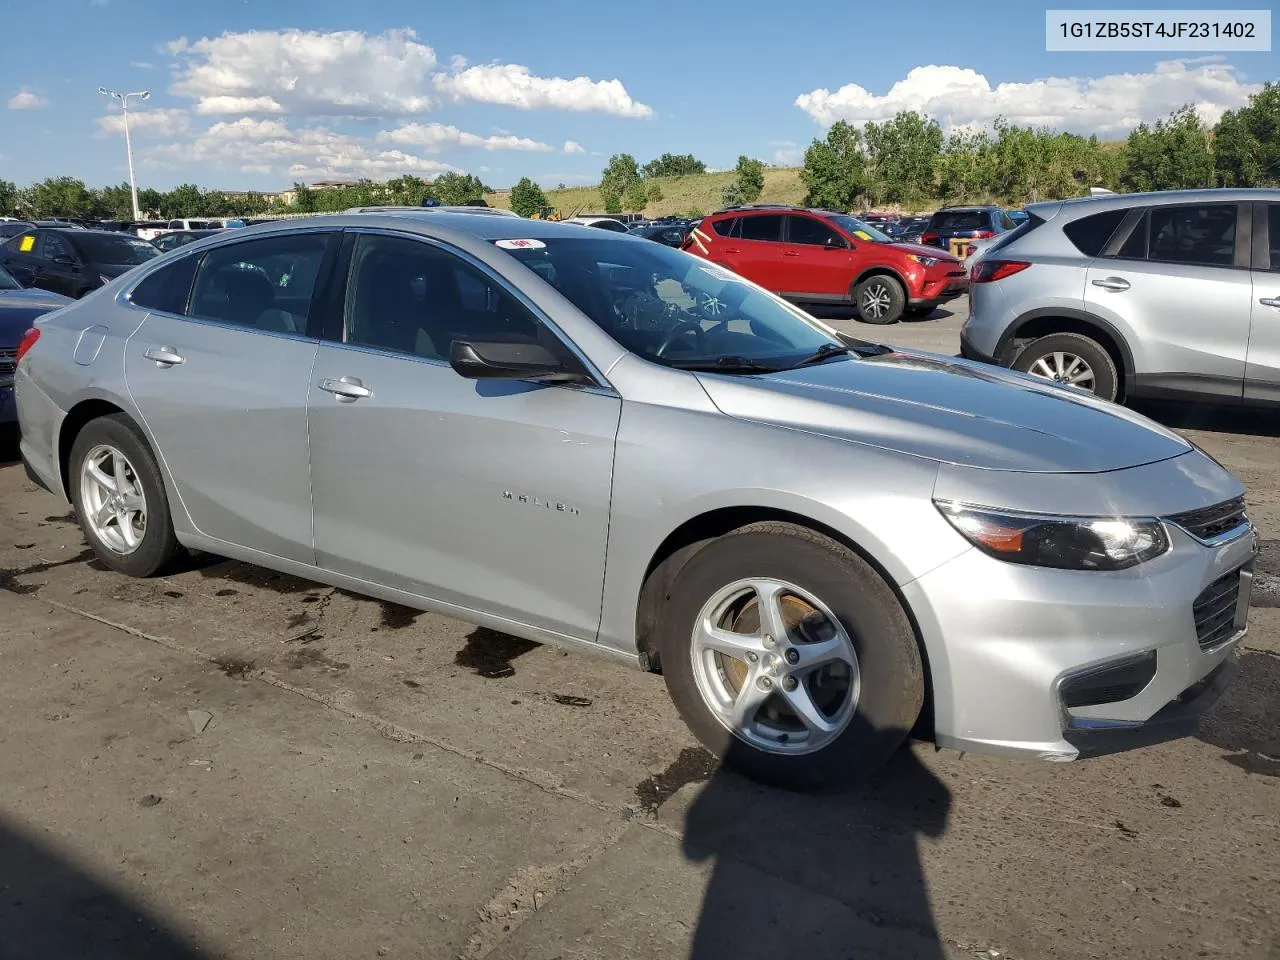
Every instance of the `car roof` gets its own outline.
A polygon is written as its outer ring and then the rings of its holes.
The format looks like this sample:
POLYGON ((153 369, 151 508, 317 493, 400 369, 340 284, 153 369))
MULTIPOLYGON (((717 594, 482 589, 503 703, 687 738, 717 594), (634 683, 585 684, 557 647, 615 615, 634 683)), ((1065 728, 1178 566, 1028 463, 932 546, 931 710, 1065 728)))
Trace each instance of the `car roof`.
POLYGON ((1049 219, 1060 212, 1076 215, 1084 213, 1143 206, 1214 202, 1280 201, 1280 188, 1202 188, 1200 189, 1157 191, 1141 193, 1121 193, 1026 204, 1025 210, 1043 219, 1049 219))
MULTIPOLYGON (((582 239, 584 225, 579 223, 536 220, 504 216, 477 216, 473 213, 447 211, 438 207, 429 215, 421 215, 416 208, 408 208, 403 212, 336 213, 297 219, 275 221, 222 232, 223 236, 236 239, 292 232, 296 230, 380 228, 418 233, 424 236, 446 238, 464 235, 487 241, 503 239, 582 239)), ((592 237, 601 241, 613 236, 626 241, 628 234, 591 230, 592 237)))
POLYGON ((504 216, 509 218, 520 216, 512 211, 499 208, 462 205, 441 205, 426 207, 416 207, 404 205, 371 205, 350 208, 344 213, 379 213, 416 214, 434 214, 438 212, 453 212, 474 215, 504 216))

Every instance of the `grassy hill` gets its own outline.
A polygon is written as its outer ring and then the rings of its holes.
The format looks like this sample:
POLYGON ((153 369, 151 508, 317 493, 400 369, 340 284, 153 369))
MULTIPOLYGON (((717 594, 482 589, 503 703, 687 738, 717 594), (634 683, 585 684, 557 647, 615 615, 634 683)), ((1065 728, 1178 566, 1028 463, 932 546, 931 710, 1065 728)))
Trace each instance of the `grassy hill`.
MULTIPOLYGON (((720 193, 736 176, 733 171, 655 179, 662 192, 662 199, 647 205, 643 214, 654 217, 670 214, 708 213, 723 206, 720 193)), ((800 168, 769 168, 764 171, 764 189, 757 203, 801 203, 806 191, 799 179, 800 168)), ((582 213, 602 213, 605 207, 597 187, 573 187, 560 190, 545 190, 548 202, 565 216, 582 213)), ((485 195, 486 202, 495 207, 510 208, 509 193, 485 195)))

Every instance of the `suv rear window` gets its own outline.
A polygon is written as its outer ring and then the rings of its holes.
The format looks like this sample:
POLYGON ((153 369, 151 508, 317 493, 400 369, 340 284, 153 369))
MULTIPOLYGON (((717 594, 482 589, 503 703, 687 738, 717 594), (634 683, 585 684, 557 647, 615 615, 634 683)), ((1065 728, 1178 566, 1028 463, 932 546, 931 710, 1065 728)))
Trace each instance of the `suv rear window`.
POLYGON ((1076 248, 1083 254, 1090 257, 1098 257, 1128 212, 1126 208, 1105 211, 1081 218, 1065 225, 1062 231, 1076 248))
POLYGON ((972 210, 955 210, 935 213, 928 228, 932 231, 973 231, 989 229, 989 219, 986 211, 972 210))

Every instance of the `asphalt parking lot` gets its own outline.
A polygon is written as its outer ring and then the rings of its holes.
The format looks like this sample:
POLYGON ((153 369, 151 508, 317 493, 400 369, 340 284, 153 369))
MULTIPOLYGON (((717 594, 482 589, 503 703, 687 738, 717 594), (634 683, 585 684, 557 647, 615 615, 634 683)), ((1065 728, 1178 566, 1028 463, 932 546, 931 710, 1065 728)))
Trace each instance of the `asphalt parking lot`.
MULTIPOLYGON (((716 769, 676 717, 660 678, 214 557, 167 578, 134 582, 93 562, 67 507, 27 483, 11 436, 0 444, 0 935, 0 958, 383 957, 614 960, 621 958, 1065 958, 1280 957, 1280 589, 1280 423, 1273 414, 1148 410, 1189 435, 1243 479, 1262 539, 1259 583, 1238 679, 1207 719, 1198 738, 1065 766, 963 756, 914 743, 871 785, 811 797, 768 790, 716 769)), ((833 320, 863 337, 954 353, 965 306, 962 300, 924 321, 880 328, 833 320)))

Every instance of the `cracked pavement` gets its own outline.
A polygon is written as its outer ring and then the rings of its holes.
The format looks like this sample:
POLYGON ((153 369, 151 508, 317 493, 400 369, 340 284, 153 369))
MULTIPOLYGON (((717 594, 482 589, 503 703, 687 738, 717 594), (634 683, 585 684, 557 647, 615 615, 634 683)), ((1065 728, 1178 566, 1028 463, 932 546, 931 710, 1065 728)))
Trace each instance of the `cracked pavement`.
MULTIPOLYGON (((28 483, 19 464, 0 469, 0 958, 391 957, 554 960, 693 957, 1124 958, 1280 957, 1280 588, 1280 495, 1275 415, 1162 412, 1243 478, 1263 541, 1260 582, 1237 681, 1207 719, 1199 737, 1128 754, 1062 766, 957 755, 913 743, 871 785, 812 797, 773 792, 716 769, 679 721, 659 677, 218 558, 201 558, 182 573, 144 583, 109 573, 92 560, 66 507, 28 483)), ((959 317, 940 310, 933 320, 881 330, 836 320, 863 336, 953 351, 959 317)))

